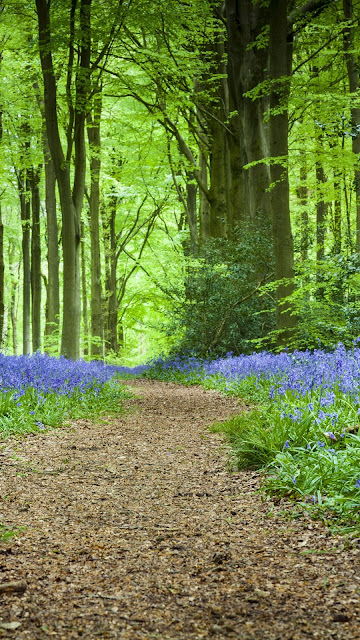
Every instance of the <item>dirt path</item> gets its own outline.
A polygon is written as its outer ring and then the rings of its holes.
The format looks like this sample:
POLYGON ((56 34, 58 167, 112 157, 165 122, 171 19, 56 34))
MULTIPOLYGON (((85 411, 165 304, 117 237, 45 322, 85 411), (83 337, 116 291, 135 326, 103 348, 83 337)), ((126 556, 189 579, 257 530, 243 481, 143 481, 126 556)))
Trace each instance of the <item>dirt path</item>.
POLYGON ((304 520, 289 521, 280 516, 281 504, 269 515, 269 504, 262 504, 257 492, 258 476, 252 473, 229 473, 222 437, 209 432, 205 426, 236 411, 235 401, 201 389, 156 382, 137 381, 130 384, 141 397, 135 402, 138 408, 130 415, 96 426, 84 421, 74 429, 62 429, 5 445, 1 452, 0 522, 27 528, 7 545, 0 544, 0 583, 24 579, 28 585, 25 593, 0 593, 0 636, 19 640, 88 638, 151 639, 236 638, 240 640, 302 640, 308 638, 360 639, 359 616, 360 571, 358 549, 343 550, 339 539, 329 537, 321 526, 304 520), (14 631, 5 627, 10 623, 20 623, 14 631))

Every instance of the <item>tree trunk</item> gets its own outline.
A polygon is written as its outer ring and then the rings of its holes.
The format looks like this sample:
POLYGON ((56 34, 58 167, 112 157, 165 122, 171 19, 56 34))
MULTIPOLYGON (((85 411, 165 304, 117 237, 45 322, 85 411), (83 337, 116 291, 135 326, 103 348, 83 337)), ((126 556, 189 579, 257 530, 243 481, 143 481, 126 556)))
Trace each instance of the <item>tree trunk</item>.
MULTIPOLYGON (((211 236, 210 215, 210 206, 209 201, 203 191, 199 190, 199 240, 200 244, 204 244, 211 236)), ((208 183, 207 152, 203 149, 199 149, 199 159, 200 175, 202 183, 207 187, 208 183)))
MULTIPOLYGON (((354 173, 354 188, 356 199, 356 249, 360 252, 360 167, 359 163, 360 153, 360 108, 353 103, 351 107, 352 150, 354 155, 354 162, 355 166, 354 173)), ((359 87, 359 73, 358 68, 359 62, 354 52, 355 43, 354 42, 354 37, 357 27, 354 23, 347 26, 344 30, 344 51, 349 83, 349 89, 352 97, 357 95, 359 87)), ((343 9, 345 20, 353 21, 353 0, 343 0, 343 9)))
MULTIPOLYGON (((263 121, 263 113, 267 105, 261 97, 254 100, 245 94, 259 85, 265 78, 268 52, 267 47, 257 48, 253 46, 256 39, 269 25, 269 13, 273 12, 263 5, 249 0, 226 0, 225 4, 226 8, 228 39, 228 62, 230 86, 230 91, 240 118, 243 141, 243 147, 238 151, 243 165, 259 161, 269 156, 268 139, 268 131, 263 121)), ((270 197, 267 189, 270 182, 269 168, 263 163, 259 163, 245 170, 247 218, 253 221, 257 221, 261 224, 262 219, 267 220, 270 216, 270 197)))
POLYGON ((33 352, 40 350, 41 346, 41 253, 40 230, 40 202, 39 187, 41 166, 31 171, 32 217, 31 252, 31 286, 32 308, 32 348, 33 352))
POLYGON ((198 251, 198 238, 197 215, 197 186, 195 182, 194 176, 191 171, 187 171, 186 174, 187 179, 186 188, 186 213, 190 236, 190 251, 191 255, 196 256, 198 251))
POLYGON ((93 115, 88 114, 87 125, 87 130, 90 149, 90 167, 91 179, 90 202, 90 228, 91 250, 91 336, 93 340, 91 342, 91 355, 96 356, 103 356, 103 328, 102 305, 101 270, 100 249, 99 220, 100 192, 100 183, 99 185, 101 164, 100 155, 101 144, 100 135, 100 122, 102 102, 101 90, 99 87, 94 97, 93 110, 93 115))
POLYGON ((58 185, 62 215, 63 273, 63 313, 61 353, 67 357, 74 359, 79 358, 80 318, 81 314, 79 252, 80 240, 80 214, 84 192, 85 180, 85 145, 84 132, 85 112, 88 89, 90 54, 90 12, 91 0, 81 0, 80 13, 81 38, 80 49, 80 63, 76 79, 76 111, 74 128, 75 152, 74 185, 71 190, 69 165, 66 163, 59 132, 57 109, 57 88, 51 50, 50 23, 49 6, 46 0, 36 0, 39 34, 40 57, 44 83, 44 93, 45 115, 48 141, 58 185))
POLYGON ((308 204, 308 200, 307 196, 308 192, 306 183, 307 175, 307 168, 304 158, 300 167, 300 183, 297 189, 297 194, 301 208, 300 215, 300 244, 301 260, 303 263, 307 260, 309 245, 309 225, 308 204))
POLYGON ((109 204, 107 210, 103 212, 104 243, 105 245, 105 279, 106 301, 106 314, 104 331, 105 339, 105 348, 107 353, 111 352, 118 353, 117 320, 118 313, 117 294, 117 281, 116 276, 117 264, 116 243, 115 226, 117 203, 117 197, 114 193, 110 198, 109 204))
POLYGON ((46 317, 45 335, 49 336, 58 332, 59 326, 60 302, 59 304, 59 260, 58 237, 58 229, 56 203, 56 180, 54 168, 49 149, 45 130, 43 143, 44 147, 45 187, 45 201, 47 225, 47 259, 48 269, 46 317))
POLYGON ((89 332, 88 309, 87 281, 86 265, 85 244, 85 236, 84 225, 81 221, 81 276, 82 310, 84 333, 83 353, 86 357, 89 352, 89 338, 90 332, 89 332))
POLYGON ((218 74, 219 78, 213 91, 211 111, 206 118, 207 122, 210 165, 210 186, 209 191, 210 213, 210 234, 212 238, 227 237, 227 222, 231 215, 229 208, 231 204, 229 178, 229 147, 227 143, 225 126, 229 113, 229 103, 226 72, 224 41, 223 33, 216 33, 215 40, 210 49, 212 55, 211 62, 212 75, 218 74))
POLYGON ((117 267, 117 252, 115 226, 116 214, 116 203, 114 202, 109 221, 110 254, 110 274, 109 289, 108 312, 109 339, 110 348, 114 353, 118 353, 118 338, 117 325, 118 313, 117 290, 117 281, 116 277, 117 267))
POLYGON ((341 198, 341 174, 338 170, 334 170, 334 215, 333 221, 334 239, 333 251, 336 255, 341 253, 342 237, 342 221, 341 198))
MULTIPOLYGON (((236 227, 240 227, 247 220, 248 210, 246 201, 245 171, 243 168, 246 163, 243 136, 241 130, 241 124, 239 115, 233 113, 229 123, 229 127, 232 135, 228 135, 230 171, 231 181, 230 187, 231 209, 231 220, 228 216, 228 226, 231 231, 236 227)), ((232 112, 235 110, 230 108, 232 112)))
MULTIPOLYGON (((293 244, 290 217, 288 169, 288 119, 287 104, 289 85, 289 72, 291 56, 291 48, 287 41, 287 0, 272 0, 270 20, 270 69, 271 79, 277 82, 272 85, 271 100, 270 135, 271 175, 272 186, 271 192, 271 207, 275 263, 275 275, 277 280, 285 279, 292 279, 294 275, 294 265, 293 244)), ((291 283, 278 285, 276 299, 276 326, 279 331, 278 340, 279 345, 286 345, 296 325, 296 318, 291 312, 291 306, 283 300, 293 292, 295 286, 291 283)))
POLYGON ((23 274, 23 354, 26 355, 30 353, 31 349, 30 327, 31 325, 31 282, 30 259, 30 200, 28 188, 27 170, 25 169, 18 173, 18 184, 20 203, 20 213, 22 228, 22 252, 23 274))

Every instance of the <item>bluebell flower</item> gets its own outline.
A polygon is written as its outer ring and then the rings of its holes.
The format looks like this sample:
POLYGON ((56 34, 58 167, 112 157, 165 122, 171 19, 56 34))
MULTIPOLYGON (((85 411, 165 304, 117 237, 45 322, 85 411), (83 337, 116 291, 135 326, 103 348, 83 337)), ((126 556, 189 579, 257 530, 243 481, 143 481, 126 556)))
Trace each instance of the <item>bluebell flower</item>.
POLYGON ((360 478, 357 478, 355 484, 355 488, 360 488, 360 478))
POLYGON ((290 447, 290 441, 288 440, 287 439, 284 445, 284 449, 286 449, 290 447))
POLYGON ((325 442, 319 441, 317 443, 320 448, 325 447, 325 442))

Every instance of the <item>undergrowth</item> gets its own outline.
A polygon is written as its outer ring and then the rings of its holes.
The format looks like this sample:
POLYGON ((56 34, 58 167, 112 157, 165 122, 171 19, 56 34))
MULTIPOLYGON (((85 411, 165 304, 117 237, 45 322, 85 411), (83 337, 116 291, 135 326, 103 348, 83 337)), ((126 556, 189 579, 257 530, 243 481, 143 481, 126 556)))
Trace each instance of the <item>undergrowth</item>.
POLYGON ((333 353, 326 353, 321 351, 290 354, 256 354, 234 358, 230 356, 212 362, 188 361, 184 358, 159 363, 144 375, 191 384, 200 384, 205 388, 218 390, 225 394, 238 397, 248 405, 240 414, 223 423, 214 426, 214 430, 223 432, 230 442, 234 463, 238 469, 260 469, 264 471, 262 489, 268 497, 283 497, 294 504, 297 512, 306 510, 313 518, 320 518, 332 527, 347 533, 359 534, 360 521, 360 351, 357 347, 348 351, 341 344, 333 353))

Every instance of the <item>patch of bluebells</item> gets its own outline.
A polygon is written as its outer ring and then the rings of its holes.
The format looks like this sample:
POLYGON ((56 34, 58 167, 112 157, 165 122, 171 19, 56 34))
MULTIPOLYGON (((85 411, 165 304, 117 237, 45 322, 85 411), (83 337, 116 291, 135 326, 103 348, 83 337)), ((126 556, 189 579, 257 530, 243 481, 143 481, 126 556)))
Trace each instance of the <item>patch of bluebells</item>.
POLYGON ((46 394, 53 393, 70 396, 75 392, 84 392, 91 390, 97 395, 102 386, 117 374, 139 374, 147 367, 143 366, 130 368, 104 364, 98 361, 88 362, 81 360, 75 361, 69 360, 63 357, 57 358, 44 354, 37 353, 31 356, 7 356, 0 353, 0 390, 5 393, 15 391, 13 400, 18 401, 17 405, 21 407, 21 398, 29 387, 36 391, 38 404, 44 403, 46 394))
POLYGON ((360 349, 355 340, 353 348, 348 350, 340 343, 333 352, 326 352, 321 350, 286 352, 275 354, 265 352, 236 356, 228 354, 224 357, 210 361, 203 361, 193 356, 182 355, 171 358, 159 359, 151 364, 150 370, 154 369, 162 377, 191 382, 195 380, 215 386, 220 383, 222 389, 230 395, 239 393, 238 388, 242 380, 251 377, 255 378, 258 385, 268 388, 269 398, 273 405, 278 404, 280 417, 288 420, 295 424, 300 423, 309 415, 314 426, 322 429, 340 431, 344 413, 344 406, 339 406, 345 397, 350 403, 352 412, 360 413, 360 349))

